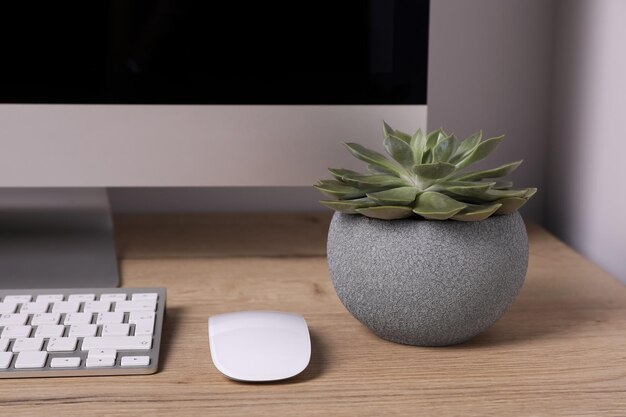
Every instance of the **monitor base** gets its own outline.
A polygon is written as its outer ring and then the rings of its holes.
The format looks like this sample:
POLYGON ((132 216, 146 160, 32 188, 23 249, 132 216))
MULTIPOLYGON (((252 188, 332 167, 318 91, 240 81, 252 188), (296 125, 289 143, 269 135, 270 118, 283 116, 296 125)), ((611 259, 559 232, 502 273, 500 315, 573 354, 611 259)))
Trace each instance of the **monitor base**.
POLYGON ((115 287, 119 285, 119 276, 113 236, 113 226, 106 189, 101 188, 0 188, 0 289, 35 288, 79 288, 92 287, 96 288, 115 287))

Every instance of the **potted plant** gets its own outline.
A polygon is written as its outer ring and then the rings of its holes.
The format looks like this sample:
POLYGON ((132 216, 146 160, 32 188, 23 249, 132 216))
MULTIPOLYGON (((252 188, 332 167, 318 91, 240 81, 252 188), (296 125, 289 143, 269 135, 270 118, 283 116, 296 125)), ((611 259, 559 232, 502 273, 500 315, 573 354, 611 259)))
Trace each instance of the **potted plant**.
POLYGON ((526 275, 528 260, 528 243, 525 225, 517 210, 536 192, 535 188, 513 189, 513 183, 501 179, 519 166, 522 160, 486 170, 468 170, 471 165, 487 157, 502 140, 503 136, 483 139, 481 131, 461 141, 439 129, 427 134, 418 131, 412 135, 394 129, 384 123, 384 147, 391 158, 355 143, 344 144, 350 153, 367 164, 368 174, 345 169, 329 169, 334 179, 317 181, 315 188, 333 199, 320 202, 335 211, 329 230, 327 250, 329 267, 333 284, 341 301, 351 314, 382 338, 399 343, 424 346, 450 345, 467 341, 486 329, 501 317, 518 294, 526 275))

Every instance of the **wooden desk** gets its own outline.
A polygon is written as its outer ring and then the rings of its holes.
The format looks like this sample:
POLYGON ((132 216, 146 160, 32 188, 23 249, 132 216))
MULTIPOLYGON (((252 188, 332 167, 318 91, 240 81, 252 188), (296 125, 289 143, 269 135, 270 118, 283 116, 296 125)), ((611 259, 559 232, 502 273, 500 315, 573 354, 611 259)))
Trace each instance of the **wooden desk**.
POLYGON ((145 376, 63 378, 57 379, 0 380, 0 415, 88 416, 92 415, 175 416, 240 415, 295 416, 388 415, 626 415, 626 288, 539 227, 530 226, 531 256, 527 281, 517 302, 495 326, 468 344, 446 348, 420 348, 398 345, 378 339, 346 312, 333 292, 324 256, 328 215, 215 215, 211 216, 163 216, 117 217, 116 223, 124 286, 163 286, 168 288, 167 311, 159 374, 145 376), (207 317, 212 314, 246 309, 278 309, 303 313, 312 331, 313 358, 306 372, 290 382, 258 385, 232 382, 224 378, 212 365, 207 342, 207 317))

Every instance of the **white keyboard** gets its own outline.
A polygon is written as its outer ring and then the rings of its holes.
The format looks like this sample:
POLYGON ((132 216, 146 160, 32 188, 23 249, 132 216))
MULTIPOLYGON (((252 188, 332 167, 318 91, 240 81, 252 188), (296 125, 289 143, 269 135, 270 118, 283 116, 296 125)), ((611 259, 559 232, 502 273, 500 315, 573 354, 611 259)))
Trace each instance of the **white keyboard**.
POLYGON ((102 288, 90 289, 0 290, 0 378, 142 374, 155 373, 158 367, 159 349, 165 309, 166 292, 164 288, 102 288))

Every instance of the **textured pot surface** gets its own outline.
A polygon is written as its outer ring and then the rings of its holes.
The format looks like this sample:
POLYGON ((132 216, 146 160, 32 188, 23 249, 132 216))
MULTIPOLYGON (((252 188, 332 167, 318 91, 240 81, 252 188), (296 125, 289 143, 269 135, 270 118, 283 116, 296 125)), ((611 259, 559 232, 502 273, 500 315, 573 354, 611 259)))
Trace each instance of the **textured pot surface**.
POLYGON ((501 317, 518 294, 526 275, 528 260, 528 240, 524 223, 519 213, 493 217, 477 222, 406 220, 387 221, 371 219, 364 216, 335 213, 330 226, 327 249, 330 272, 335 289, 344 306, 360 321, 382 338, 400 343, 424 346, 438 346, 460 343, 470 339, 486 329, 501 317))

